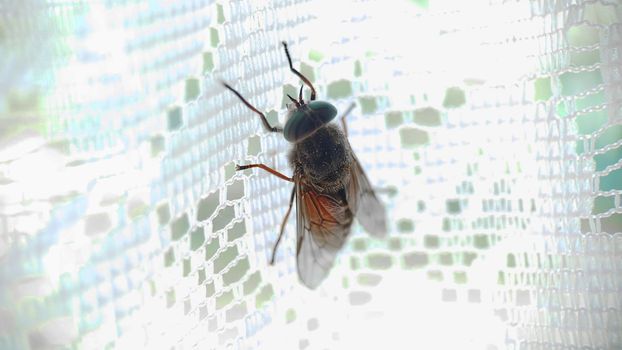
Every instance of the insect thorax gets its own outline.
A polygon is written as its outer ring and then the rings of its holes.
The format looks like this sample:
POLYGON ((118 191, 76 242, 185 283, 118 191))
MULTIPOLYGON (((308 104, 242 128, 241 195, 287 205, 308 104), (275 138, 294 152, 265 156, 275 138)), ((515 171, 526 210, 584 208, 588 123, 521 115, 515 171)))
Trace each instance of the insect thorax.
POLYGON ((349 182, 350 166, 352 159, 352 155, 349 145, 345 136, 339 128, 333 124, 327 124, 300 142, 295 143, 289 155, 290 166, 294 169, 300 167, 305 179, 310 182, 321 192, 335 193, 343 189, 345 185, 349 182))

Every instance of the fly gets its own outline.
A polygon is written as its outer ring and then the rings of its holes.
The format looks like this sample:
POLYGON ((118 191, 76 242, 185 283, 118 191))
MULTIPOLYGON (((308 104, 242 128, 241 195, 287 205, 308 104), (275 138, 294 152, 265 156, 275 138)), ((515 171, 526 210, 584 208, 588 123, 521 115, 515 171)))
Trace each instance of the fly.
POLYGON ((290 70, 304 82, 311 90, 309 101, 305 102, 302 95, 304 84, 300 89, 298 100, 288 95, 292 103, 289 107, 287 120, 284 127, 271 126, 263 113, 250 104, 241 94, 228 84, 223 82, 224 86, 235 94, 247 107, 260 116, 263 126, 267 131, 281 133, 287 141, 293 143, 288 155, 289 166, 293 169, 293 176, 289 177, 263 164, 236 165, 236 171, 253 168, 260 168, 282 179, 294 183, 288 208, 280 228, 280 232, 272 252, 270 263, 274 264, 276 252, 294 203, 296 203, 296 232, 297 240, 296 249, 297 269, 300 280, 309 288, 316 288, 327 275, 350 232, 354 217, 356 217, 366 231, 375 236, 384 236, 386 232, 386 216, 384 207, 378 199, 347 138, 347 127, 345 118, 354 107, 353 103, 340 118, 342 128, 331 122, 337 115, 337 108, 328 102, 316 100, 316 90, 308 79, 293 67, 287 44, 282 42, 290 70))

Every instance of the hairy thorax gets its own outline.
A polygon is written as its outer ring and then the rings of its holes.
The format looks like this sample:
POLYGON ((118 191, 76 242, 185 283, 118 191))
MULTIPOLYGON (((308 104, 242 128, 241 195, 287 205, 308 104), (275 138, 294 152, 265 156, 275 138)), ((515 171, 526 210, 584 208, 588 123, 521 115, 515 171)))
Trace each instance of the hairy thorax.
POLYGON ((318 192, 331 193, 340 192, 349 181, 350 167, 352 157, 349 145, 343 133, 338 127, 333 124, 328 124, 303 140, 295 143, 289 155, 289 162, 292 169, 300 168, 306 180, 312 184, 318 192))

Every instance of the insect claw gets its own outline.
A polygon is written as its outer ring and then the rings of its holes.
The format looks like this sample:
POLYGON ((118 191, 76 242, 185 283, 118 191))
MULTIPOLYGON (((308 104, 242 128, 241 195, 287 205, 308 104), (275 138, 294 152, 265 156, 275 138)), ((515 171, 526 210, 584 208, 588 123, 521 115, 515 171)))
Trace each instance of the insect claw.
POLYGON ((240 165, 236 164, 235 165, 235 171, 239 171, 243 170, 240 165))

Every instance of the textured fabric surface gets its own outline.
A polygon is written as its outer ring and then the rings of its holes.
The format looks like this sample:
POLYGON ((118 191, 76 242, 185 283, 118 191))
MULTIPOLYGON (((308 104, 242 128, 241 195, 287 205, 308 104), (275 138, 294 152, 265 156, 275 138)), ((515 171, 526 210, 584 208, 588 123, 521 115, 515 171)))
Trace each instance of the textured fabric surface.
POLYGON ((622 342, 622 3, 613 0, 461 1, 421 0, 300 1, 120 0, 98 1, 0 1, 0 349, 105 348, 196 349, 416 349, 620 349, 622 342), (314 82, 320 97, 343 111, 354 101, 357 106, 348 118, 350 142, 387 208, 390 232, 386 239, 371 238, 357 225, 330 275, 317 290, 309 291, 296 280, 294 221, 290 221, 273 267, 267 263, 291 194, 291 184, 258 170, 235 173, 234 165, 262 162, 290 176, 286 156, 289 145, 280 135, 266 133, 257 117, 218 82, 227 81, 274 122, 284 125, 286 94, 296 95, 301 82, 288 69, 280 41, 288 41, 295 65, 314 82))

